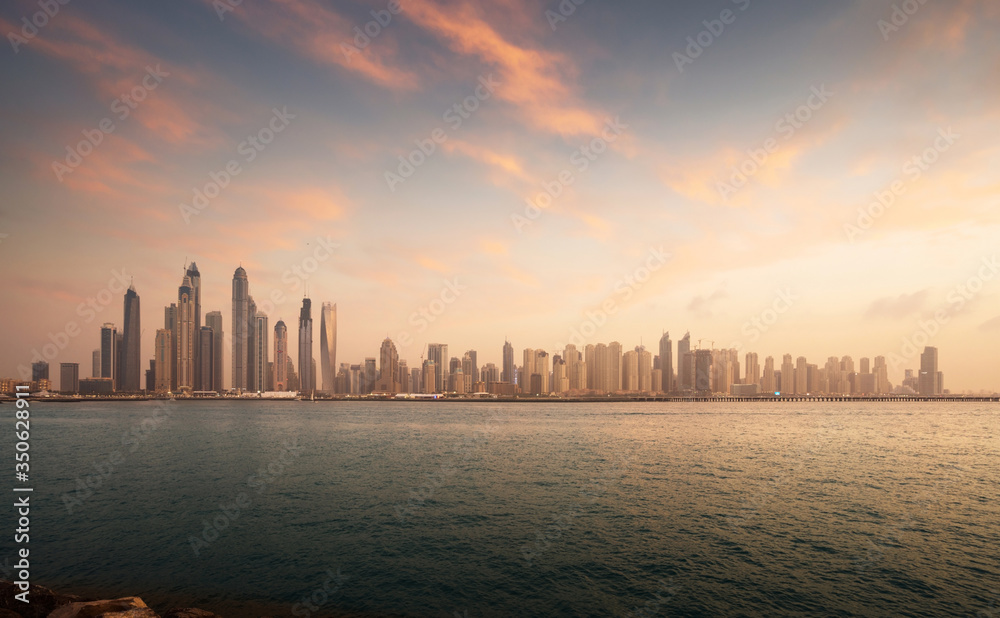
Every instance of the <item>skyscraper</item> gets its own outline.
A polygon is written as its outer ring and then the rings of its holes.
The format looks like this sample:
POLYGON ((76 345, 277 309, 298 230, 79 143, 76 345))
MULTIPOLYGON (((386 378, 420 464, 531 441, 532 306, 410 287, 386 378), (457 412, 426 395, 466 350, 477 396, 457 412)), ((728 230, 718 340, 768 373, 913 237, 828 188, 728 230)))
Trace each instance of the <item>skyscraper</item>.
POLYGON ((185 274, 178 292, 177 315, 177 326, 178 330, 177 343, 177 391, 194 390, 194 349, 196 345, 194 323, 194 291, 189 277, 185 274))
POLYGON ((124 297, 123 347, 124 364, 123 368, 122 389, 127 392, 136 392, 140 390, 141 359, 140 344, 141 336, 140 313, 140 299, 135 290, 134 285, 130 285, 124 297))
POLYGON ((588 344, 585 349, 585 356, 588 369, 588 388, 600 392, 608 392, 610 389, 608 368, 609 364, 608 347, 605 343, 599 343, 595 345, 588 344), (592 354, 593 359, 589 358, 592 354))
POLYGON ((638 350, 631 350, 624 353, 622 359, 622 381, 621 390, 628 392, 637 392, 639 389, 639 373, 638 350))
POLYGON ((337 335, 337 305, 325 301, 321 308, 321 356, 322 390, 330 395, 336 391, 335 384, 337 368, 336 359, 337 335))
POLYGON ((434 390, 431 392, 444 393, 447 389, 447 385, 449 361, 447 344, 441 344, 433 343, 428 345, 427 359, 434 361, 434 390))
POLYGON ((115 377, 114 371, 116 363, 115 360, 117 356, 116 344, 117 338, 117 327, 112 323, 104 323, 101 329, 101 370, 100 377, 105 378, 112 378, 113 382, 115 377))
POLYGON ((695 359, 695 382, 694 386, 697 391, 704 393, 708 393, 712 392, 712 368, 713 354, 712 350, 699 349, 695 351, 694 357, 695 359))
POLYGON ((694 379, 690 367, 690 363, 684 363, 685 355, 691 351, 691 337, 689 331, 678 343, 677 349, 678 367, 678 390, 692 390, 694 387, 694 379))
POLYGON ((808 363, 806 357, 799 357, 796 359, 795 380, 795 393, 800 394, 809 394, 808 385, 808 363))
POLYGON ((192 292, 193 313, 194 317, 193 324, 193 329, 195 344, 193 347, 193 373, 194 377, 193 386, 195 390, 210 390, 200 383, 200 378, 202 374, 200 356, 200 347, 199 343, 202 324, 201 311, 201 288, 200 275, 196 263, 192 262, 188 267, 186 271, 186 275, 190 281, 192 292))
POLYGON ((745 361, 746 363, 744 384, 761 384, 761 372, 758 359, 758 354, 754 352, 746 354, 745 361))
POLYGON ((471 383, 479 382, 479 375, 478 354, 476 350, 468 350, 463 357, 463 372, 468 380, 471 379, 471 383))
POLYGON ((922 396, 933 396, 939 394, 939 390, 938 386, 939 380, 938 355, 938 349, 935 347, 925 347, 920 359, 920 371, 918 377, 918 394, 922 396))
POLYGON ((120 329, 115 336, 114 375, 114 386, 115 390, 120 391, 124 388, 123 382, 124 372, 125 358, 123 342, 123 333, 120 329))
POLYGON ((91 377, 96 378, 101 377, 101 349, 95 349, 92 353, 92 368, 91 377))
POLYGON ((652 392, 660 389, 660 383, 654 386, 652 382, 652 373, 653 355, 644 346, 636 347, 638 378, 638 387, 640 392, 652 392))
POLYGON ((60 392, 67 394, 74 394, 79 393, 79 363, 60 363, 60 392))
POLYGON ((246 390, 248 386, 248 367, 247 363, 249 356, 247 347, 249 332, 249 287, 247 273, 242 267, 237 267, 232 282, 232 357, 231 361, 232 369, 232 389, 246 390))
POLYGON ((503 347, 502 360, 502 370, 501 381, 508 384, 514 384, 514 352, 512 344, 508 341, 506 341, 503 347))
POLYGON ((777 387, 774 364, 774 357, 768 356, 765 360, 765 365, 761 385, 761 391, 766 394, 772 394, 777 392, 777 387))
POLYGON ((618 342, 613 342, 608 345, 608 391, 612 392, 616 392, 622 389, 622 345, 618 342))
POLYGON ((664 332, 659 343, 660 368, 662 372, 661 383, 654 388, 660 390, 665 393, 669 393, 673 391, 673 373, 672 350, 672 342, 668 332, 664 332))
POLYGON ((394 394, 400 392, 400 386, 398 381, 399 369, 399 361, 397 349, 393 342, 387 337, 382 343, 380 350, 378 377, 374 391, 382 393, 394 394))
POLYGON ((311 367, 314 361, 312 352, 313 336, 313 321, 311 315, 311 302, 310 298, 304 298, 300 312, 298 346, 298 357, 300 392, 307 394, 313 393, 315 389, 311 367))
POLYGON ((257 376, 254 370, 254 364, 257 352, 256 341, 256 326, 257 306, 252 295, 248 295, 247 303, 248 307, 247 313, 246 344, 245 343, 247 355, 246 361, 247 373, 247 381, 246 390, 252 393, 260 390, 256 382, 257 376))
POLYGON ((177 355, 176 351, 177 347, 178 328, 178 315, 176 303, 172 303, 164 309, 164 329, 170 332, 171 340, 170 342, 171 348, 169 359, 170 369, 169 373, 170 379, 170 386, 168 390, 173 392, 177 392, 177 355))
POLYGON ((172 378, 171 374, 173 369, 174 363, 172 362, 173 338, 171 331, 166 329, 158 329, 156 333, 154 347, 155 381, 155 390, 159 393, 163 393, 170 392, 172 388, 172 378))
POLYGON ((212 381, 214 386, 213 390, 220 393, 224 391, 224 341, 223 318, 221 311, 213 311, 206 314, 205 324, 213 330, 213 367, 212 371, 213 377, 212 381))
POLYGON ((199 375, 194 382, 199 385, 199 389, 205 391, 217 391, 219 390, 215 383, 215 366, 214 357, 216 348, 214 340, 214 330, 209 326, 204 326, 199 329, 198 344, 196 347, 198 354, 199 362, 197 363, 199 375))
POLYGON ((252 340, 253 344, 251 370, 253 374, 253 386, 259 393, 268 389, 268 366, 269 362, 268 341, 269 330, 268 325, 268 316, 264 313, 258 311, 255 316, 254 329, 252 340))
POLYGON ((781 380, 780 391, 784 394, 796 394, 795 368, 793 363, 791 354, 784 354, 781 369, 781 380))
POLYGON ((277 391, 284 391, 288 389, 288 373, 287 369, 288 361, 288 352, 287 329, 285 324, 281 319, 275 324, 274 331, 274 389, 277 391))

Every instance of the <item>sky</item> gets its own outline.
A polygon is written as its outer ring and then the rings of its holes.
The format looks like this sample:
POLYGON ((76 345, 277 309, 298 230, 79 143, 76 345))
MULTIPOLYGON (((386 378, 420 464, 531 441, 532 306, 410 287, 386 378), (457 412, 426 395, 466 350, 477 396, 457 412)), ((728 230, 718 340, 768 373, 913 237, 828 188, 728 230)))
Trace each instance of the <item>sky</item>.
POLYGON ((11 377, 42 353, 57 375, 59 362, 78 362, 87 376, 102 322, 122 323, 122 283, 132 280, 141 299, 143 365, 152 357, 154 335, 190 261, 202 271, 203 311, 220 310, 230 332, 232 274, 242 264, 258 305, 294 332, 304 291, 313 299, 317 343, 321 302, 338 303, 338 362, 363 362, 389 336, 412 368, 428 343, 447 343, 452 356, 476 348, 480 364, 501 362, 502 342, 558 353, 567 342, 655 346, 665 330, 675 342, 689 330, 695 345, 738 348, 779 359, 786 353, 823 365, 829 356, 887 357, 894 385, 926 344, 938 347, 946 388, 954 392, 1000 391, 995 352, 1000 348, 1000 38, 1000 4, 992 0, 799 2, 794 0, 639 1, 297 0, 196 0, 51 4, 14 0, 0 6, 2 96, 0 100, 0 258, 7 267, 0 307, 6 329, 0 374, 11 377))

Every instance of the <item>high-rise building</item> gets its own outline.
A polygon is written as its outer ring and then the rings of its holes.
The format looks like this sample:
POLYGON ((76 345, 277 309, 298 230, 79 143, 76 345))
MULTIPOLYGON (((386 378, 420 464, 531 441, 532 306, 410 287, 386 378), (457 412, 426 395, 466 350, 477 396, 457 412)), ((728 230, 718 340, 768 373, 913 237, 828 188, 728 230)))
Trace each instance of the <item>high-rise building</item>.
POLYGON ((891 392, 891 388, 888 379, 888 368, 886 362, 886 358, 883 356, 879 356, 874 359, 875 389, 876 394, 886 394, 891 392))
POLYGON ((765 360, 765 365, 761 382, 761 393, 770 394, 777 392, 777 385, 775 373, 774 357, 768 356, 765 360))
POLYGON ((660 368, 662 373, 661 384, 655 385, 656 389, 668 394, 673 391, 673 381, 672 342, 670 338, 669 332, 664 332, 659 343, 659 348, 660 368))
POLYGON ((158 329, 155 336, 154 351, 155 373, 155 390, 159 393, 171 392, 173 380, 171 375, 174 365, 172 361, 173 357, 173 336, 170 330, 164 329, 158 329))
POLYGON ((320 344, 322 381, 322 390, 330 395, 336 391, 335 382, 337 368, 336 359, 337 337, 337 306, 328 302, 323 302, 321 309, 321 340, 320 344))
POLYGON ((118 353, 116 348, 117 336, 117 327, 112 323, 104 323, 101 329, 101 372, 100 377, 105 378, 111 378, 113 382, 115 378, 116 360, 118 353))
POLYGON ((49 364, 45 361, 40 361, 32 363, 32 381, 49 380, 49 364))
POLYGON ((551 392, 550 375, 550 356, 546 351, 539 349, 535 350, 534 363, 534 375, 540 375, 540 387, 539 394, 547 394, 551 392))
POLYGON ((205 324, 213 330, 213 346, 214 344, 213 357, 212 382, 214 386, 213 390, 220 393, 224 391, 224 360, 223 356, 225 347, 224 342, 223 319, 221 311, 213 311, 206 314, 205 324))
POLYGON ((124 309, 123 334, 122 340, 124 361, 122 383, 122 389, 127 392, 137 392, 141 390, 140 384, 141 365, 142 361, 140 347, 141 336, 140 311, 140 299, 131 283, 124 297, 124 309))
POLYGON ((170 332, 171 336, 171 350, 169 359, 170 369, 169 373, 171 382, 170 386, 167 390, 177 392, 177 341, 179 325, 178 324, 178 313, 176 303, 172 303, 164 308, 164 329, 170 332))
POLYGON ((447 388, 447 380, 449 364, 448 349, 447 344, 441 344, 433 343, 428 345, 427 358, 434 363, 434 369, 433 373, 434 379, 434 386, 431 392, 438 393, 446 392, 447 388))
MULTIPOLYGON (((566 364, 566 374, 569 384, 569 390, 578 390, 585 387, 585 384, 581 384, 581 377, 579 368, 583 363, 583 357, 574 344, 567 344, 564 349, 562 359, 566 364)), ((582 377, 585 383, 585 372, 582 377)))
POLYGON ((691 336, 688 331, 678 343, 677 347, 678 369, 678 390, 692 390, 694 387, 694 377, 691 372, 692 362, 684 363, 685 355, 691 351, 691 336))
POLYGON ((552 377, 552 392, 559 393, 566 393, 569 389, 569 378, 567 374, 567 363, 560 355, 553 356, 552 377))
POLYGON ((363 370, 363 379, 364 387, 361 391, 365 394, 371 393, 375 390, 378 377, 378 373, 376 364, 377 359, 373 357, 366 357, 362 372, 363 370))
POLYGON ((609 355, 608 346, 602 342, 597 344, 585 346, 585 356, 589 374, 588 380, 589 384, 589 388, 601 393, 605 393, 610 391, 609 365, 609 355), (589 358, 592 354, 593 359, 589 358))
POLYGON ((197 347, 199 362, 197 363, 200 374, 195 381, 203 391, 219 391, 214 382, 215 374, 215 361, 214 356, 216 348, 214 338, 214 330, 209 326, 202 326, 199 330, 198 344, 197 347))
POLYGON ((311 302, 310 298, 304 298, 300 312, 299 323, 298 352, 298 363, 300 375, 300 392, 310 394, 316 390, 311 368, 314 361, 312 352, 313 336, 313 320, 311 314, 311 302))
POLYGON ((608 345, 608 391, 615 392, 622 390, 622 345, 618 342, 613 342, 608 345))
POLYGON ((791 354, 784 354, 781 369, 781 382, 780 389, 783 394, 791 395, 796 393, 795 368, 793 363, 791 354))
POLYGON ((274 331, 274 374, 273 382, 275 391, 286 391, 288 387, 288 351, 287 328, 284 321, 280 320, 275 324, 274 331))
POLYGON ((374 391, 381 393, 393 394, 401 392, 398 380, 399 372, 399 362, 398 353, 395 345, 388 337, 382 342, 380 350, 378 376, 374 391))
POLYGON ((641 346, 635 349, 637 359, 638 391, 648 393, 660 389, 662 383, 654 386, 652 382, 652 353, 641 346))
POLYGON ((250 328, 249 299, 249 287, 247 273, 242 267, 237 267, 232 282, 232 356, 231 360, 232 370, 232 388, 243 391, 248 389, 248 367, 247 363, 249 356, 247 346, 250 328))
POLYGON ((510 384, 514 384, 515 380, 514 371, 514 352, 512 344, 508 341, 505 341, 502 354, 502 374, 500 380, 505 383, 510 384))
POLYGON ((399 360, 397 368, 397 380, 399 388, 399 392, 403 393, 407 393, 411 392, 410 387, 410 374, 409 369, 405 360, 399 360))
POLYGON ((704 393, 708 393, 712 392, 712 367, 713 355, 712 350, 699 349, 695 351, 694 355, 695 361, 695 373, 694 377, 695 381, 694 388, 699 392, 704 393))
POLYGON ((754 384, 761 385, 761 371, 757 353, 752 352, 746 354, 746 363, 744 384, 750 385, 754 384))
POLYGON ((116 391, 121 391, 124 387, 123 378, 124 380, 125 352, 123 342, 123 333, 120 329, 115 336, 115 350, 114 387, 116 391))
POLYGON ((938 385, 939 383, 938 348, 934 347, 925 347, 920 359, 920 370, 918 376, 918 394, 922 396, 932 396, 940 394, 938 385))
POLYGON ((498 367, 493 363, 488 363, 481 369, 481 380, 487 385, 487 393, 490 385, 501 382, 500 371, 498 367))
POLYGON ((67 394, 76 394, 80 392, 79 383, 79 363, 60 363, 60 392, 67 394))
POLYGON ((253 357, 251 365, 253 387, 259 392, 267 390, 269 382, 268 366, 269 364, 268 341, 269 330, 268 325, 268 316, 264 313, 258 311, 255 316, 252 340, 253 346, 253 357))
POLYGON ((260 390, 256 382, 257 375, 254 370, 254 364, 257 353, 256 326, 257 306, 252 295, 248 295, 248 319, 246 345, 247 357, 246 361, 247 373, 247 385, 246 390, 252 393, 260 390))
MULTIPOLYGON (((580 388, 594 390, 598 390, 597 385, 599 381, 597 370, 597 346, 593 344, 587 344, 584 349, 585 378, 580 388)), ((606 346, 604 346, 604 362, 606 366, 606 346)))
POLYGON ((470 380, 474 383, 479 381, 479 375, 478 354, 476 350, 469 350, 463 355, 462 364, 462 369, 467 381, 470 380))
POLYGON ((193 384, 194 390, 210 390, 200 383, 200 378, 202 374, 200 355, 200 347, 199 343, 202 324, 201 311, 201 287, 200 274, 196 264, 193 262, 187 267, 186 274, 189 280, 192 291, 192 298, 193 324, 192 331, 194 334, 195 344, 193 348, 192 366, 194 375, 193 384))
POLYGON ((95 349, 92 353, 92 367, 91 378, 97 378, 101 377, 101 349, 95 349))
POLYGON ((639 373, 638 350, 631 350, 624 353, 622 359, 622 381, 621 390, 628 392, 635 392, 639 390, 639 373))
POLYGON ((194 292, 189 278, 186 273, 178 290, 177 317, 178 336, 176 337, 177 345, 177 388, 179 392, 194 390, 194 348, 196 347, 194 325, 194 292))
POLYGON ((429 394, 437 392, 437 382, 435 360, 427 359, 423 362, 422 369, 422 393, 429 394))
POLYGON ((809 393, 808 382, 808 365, 806 357, 798 357, 796 361, 795 376, 795 393, 800 395, 809 393))

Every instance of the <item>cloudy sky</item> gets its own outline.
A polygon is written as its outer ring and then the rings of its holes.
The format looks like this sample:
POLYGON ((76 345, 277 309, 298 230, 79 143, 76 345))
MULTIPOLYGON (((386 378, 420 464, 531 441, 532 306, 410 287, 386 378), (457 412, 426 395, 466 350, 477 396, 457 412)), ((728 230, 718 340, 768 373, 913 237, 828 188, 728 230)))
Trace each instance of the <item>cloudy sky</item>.
POLYGON ((890 357, 893 383, 918 363, 910 346, 938 346, 947 389, 1000 389, 995 364, 1000 341, 1000 245, 1000 3, 989 0, 939 2, 748 0, 642 2, 505 0, 283 1, 70 2, 48 17, 37 2, 14 0, 0 8, 7 47, 0 55, 5 95, 0 99, 0 254, 7 269, 0 311, 6 327, 0 374, 13 375, 50 341, 66 344, 50 362, 79 362, 87 376, 101 321, 122 322, 121 292, 114 271, 133 279, 142 302, 143 357, 152 358, 154 333, 183 276, 184 263, 195 260, 202 271, 204 311, 221 310, 230 331, 231 274, 242 263, 256 299, 293 329, 305 284, 313 301, 339 304, 339 361, 361 362, 389 335, 413 367, 427 342, 447 342, 453 355, 476 348, 481 362, 499 362, 502 342, 554 351, 569 340, 653 346, 662 332, 777 357, 789 353, 822 365, 828 356, 890 357))

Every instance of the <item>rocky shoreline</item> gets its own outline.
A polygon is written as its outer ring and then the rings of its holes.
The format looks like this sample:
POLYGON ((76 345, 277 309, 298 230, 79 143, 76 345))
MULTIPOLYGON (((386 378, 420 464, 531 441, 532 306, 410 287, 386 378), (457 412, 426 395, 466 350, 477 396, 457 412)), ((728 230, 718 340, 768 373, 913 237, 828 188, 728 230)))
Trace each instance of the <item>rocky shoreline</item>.
POLYGON ((148 607, 140 597, 125 597, 117 599, 91 599, 73 595, 60 594, 42 586, 31 585, 28 591, 29 604, 25 604, 14 597, 22 592, 14 582, 0 581, 0 618, 222 618, 218 614, 195 608, 174 608, 161 615, 148 607))

